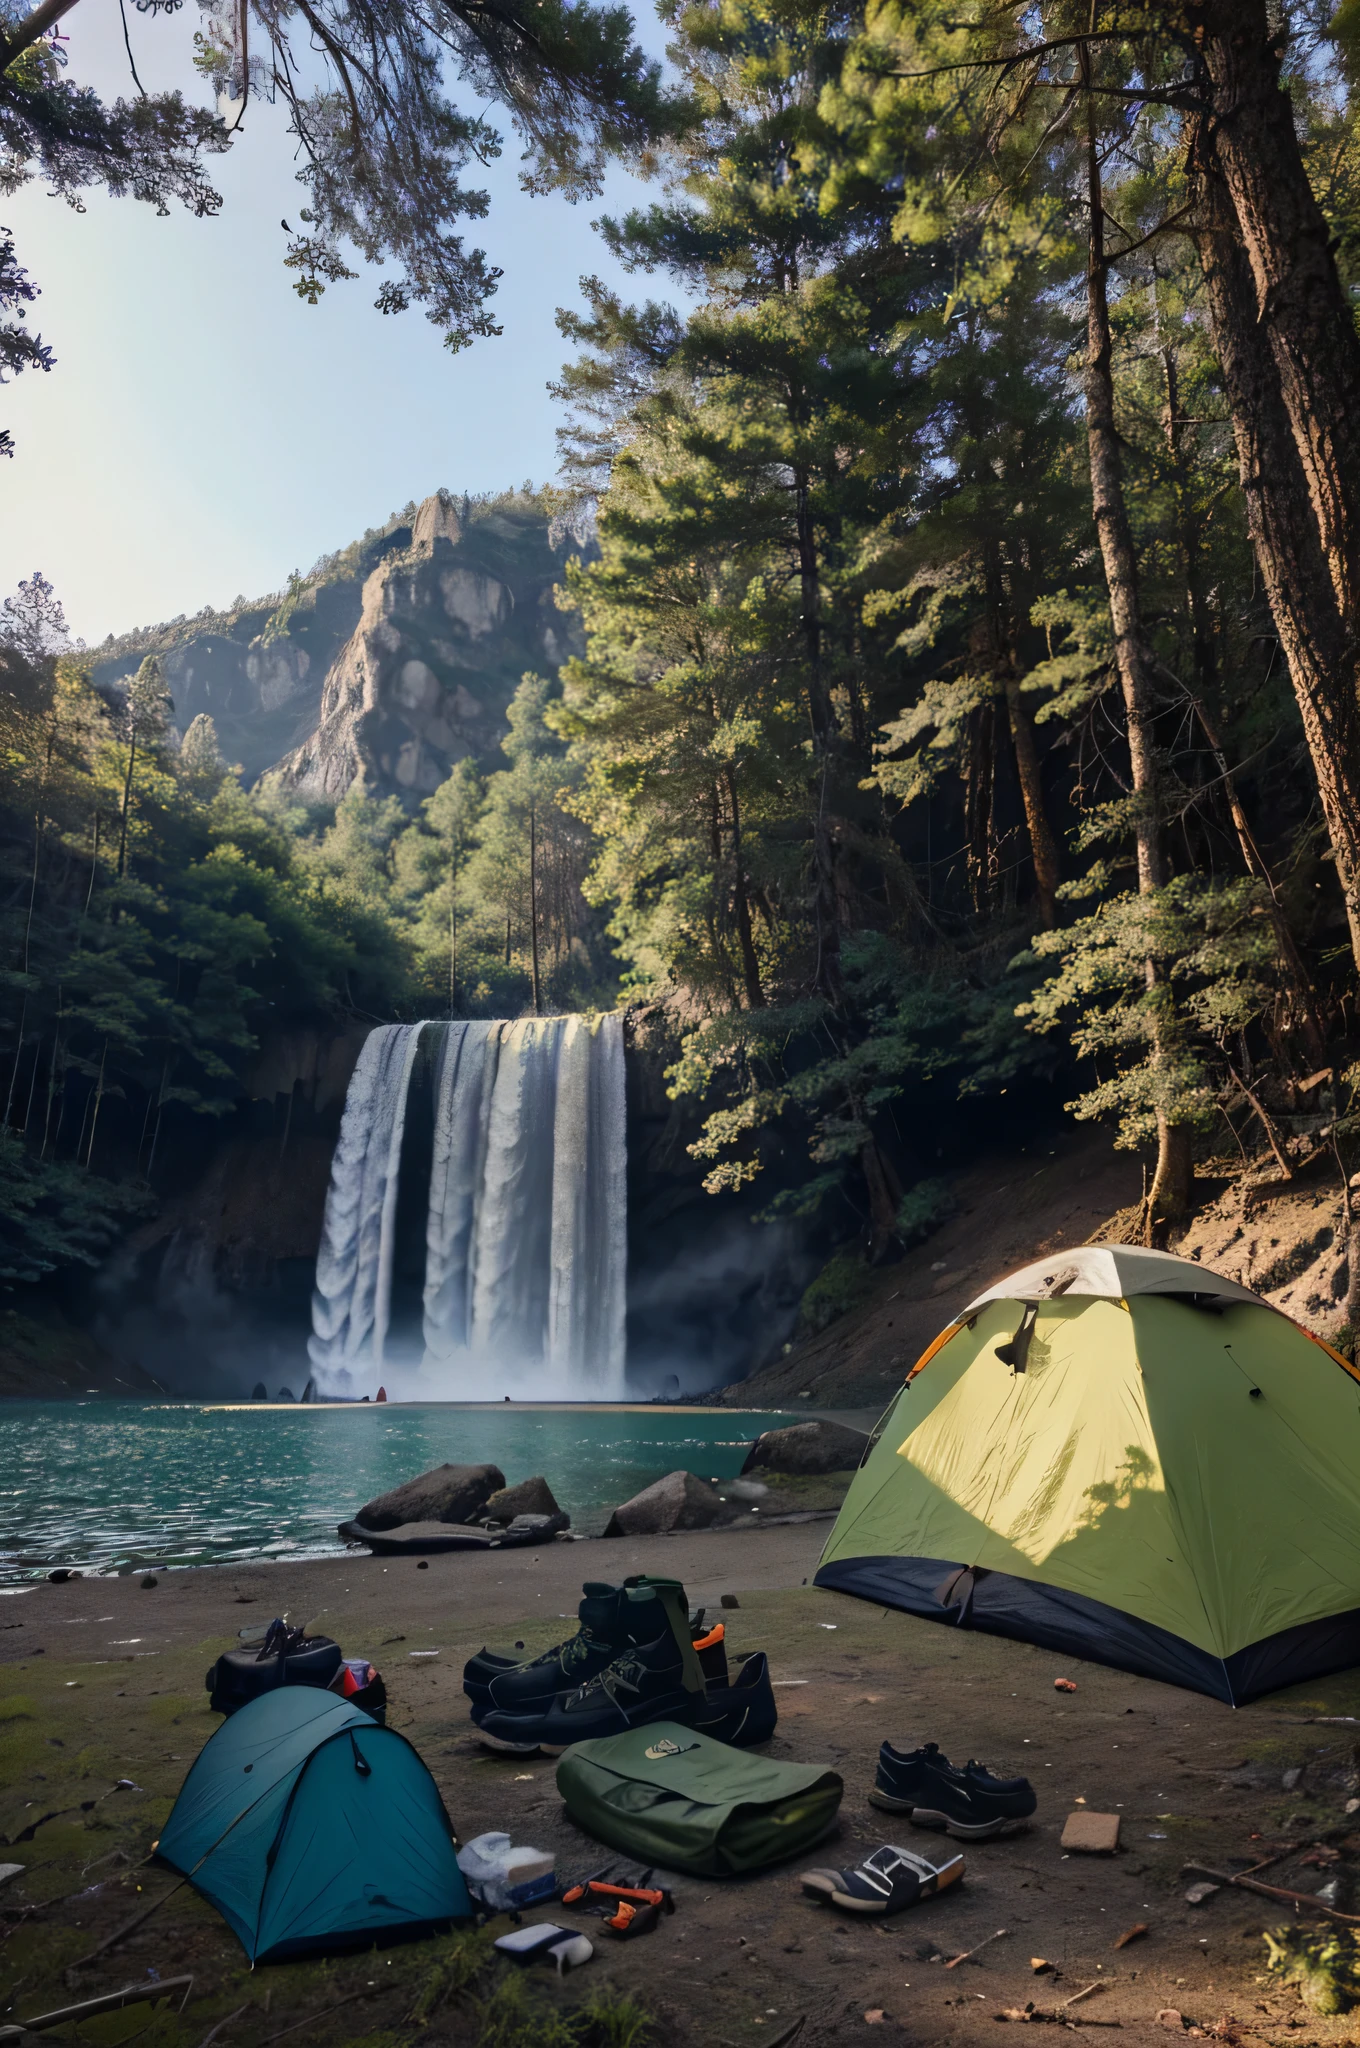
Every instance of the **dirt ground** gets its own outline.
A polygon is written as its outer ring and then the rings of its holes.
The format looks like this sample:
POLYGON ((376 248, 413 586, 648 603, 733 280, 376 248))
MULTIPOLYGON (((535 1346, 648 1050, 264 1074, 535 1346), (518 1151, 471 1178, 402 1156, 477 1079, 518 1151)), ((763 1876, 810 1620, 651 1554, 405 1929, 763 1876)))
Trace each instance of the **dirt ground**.
MULTIPOLYGON (((610 1985, 648 2008, 659 2048, 821 2047, 875 2024, 920 2048, 998 2040, 997 2016, 1032 2002, 1050 2012, 1097 1983, 1063 2018, 1165 2041, 1164 2008, 1219 2039, 1295 2044, 1355 2041, 1360 2019, 1318 2019, 1264 1974, 1263 1928, 1289 1919, 1288 1909, 1234 1890, 1190 1906, 1183 1863, 1242 1869, 1296 1842, 1268 1878, 1310 1890, 1360 1857, 1360 1817, 1348 1819, 1359 1728, 1319 1718, 1360 1714, 1360 1673, 1349 1673, 1234 1711, 1201 1696, 812 1589, 825 1523, 601 1544, 556 1543, 539 1553, 381 1561, 364 1556, 308 1564, 168 1573, 149 1591, 135 1577, 45 1585, 0 1602, 0 1857, 26 1866, 0 1893, 0 2017, 15 2020, 139 1981, 193 1972, 185 2013, 139 2006, 52 2035, 105 2048, 140 2038, 150 2048, 261 2048, 279 2038, 391 2048, 413 2041, 526 2048, 554 2039, 553 2022, 610 1985), (629 1945, 598 1935, 596 1961, 561 1983, 548 1970, 488 1962, 468 1988, 433 2004, 456 1949, 448 1937, 338 1959, 247 1969, 235 1941, 208 1905, 144 1858, 193 1757, 220 1723, 207 1709, 203 1671, 239 1630, 285 1608, 380 1662, 392 1697, 391 1719, 425 1756, 463 1840, 490 1827, 555 1851, 562 1876, 596 1870, 607 1854, 564 1819, 550 1760, 492 1758, 474 1742, 460 1685, 463 1659, 484 1643, 535 1650, 566 1633, 583 1575, 617 1577, 638 1569, 681 1575, 694 1603, 738 1596, 726 1618, 732 1651, 766 1649, 780 1692, 775 1757, 830 1763, 846 1780, 840 1836, 813 1860, 846 1863, 886 1839, 939 1843, 867 1804, 878 1742, 937 1740, 952 1757, 1028 1773, 1041 1801, 1029 1833, 968 1848, 964 1885, 887 1923, 852 1920, 802 1898, 793 1869, 738 1883, 675 1879, 676 1915, 629 1945), (1063 1856, 1058 1834, 1079 1801, 1122 1818, 1121 1850, 1113 1858, 1063 1856), (167 1902, 106 1952, 81 1962, 150 1902, 167 1902), (955 1971, 946 1962, 1005 1930, 955 1971), (1122 1949, 1118 1938, 1139 1923, 1149 1931, 1122 1949)), ((626 2007, 591 2038, 631 2048, 626 2007)))

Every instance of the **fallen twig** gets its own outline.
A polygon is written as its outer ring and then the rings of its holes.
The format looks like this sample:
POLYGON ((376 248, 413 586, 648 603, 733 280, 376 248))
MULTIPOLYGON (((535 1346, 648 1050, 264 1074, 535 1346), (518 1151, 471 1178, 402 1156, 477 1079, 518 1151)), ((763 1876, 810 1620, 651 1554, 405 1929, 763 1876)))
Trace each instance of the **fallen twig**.
POLYGON ((291 2024, 258 2044, 258 2048, 272 2048, 272 2044, 311 2025, 326 2019, 334 2012, 349 2004, 368 1997, 380 1995, 387 1986, 374 1986, 365 1988, 350 1994, 331 2005, 291 2024))
POLYGON ((1023 2023, 1052 2023, 1073 2028, 1082 2027, 1120 2028, 1123 2024, 1118 2018, 1102 2019, 1069 2013, 1065 2007, 1046 2009, 1030 2006, 1025 2008, 1005 2008, 994 2015, 995 2020, 1023 2023))
POLYGON ((205 2036, 198 2048, 208 2048, 221 2033, 251 2008, 249 2000, 235 2011, 216 2023, 205 2036))
POLYGON ((1254 1893, 1283 1902, 1309 1907, 1342 1924, 1360 1927, 1360 1916, 1342 1913, 1326 1905, 1315 1895, 1266 1884, 1244 1874, 1232 1875, 1215 1871, 1207 1867, 1192 1863, 1183 1866, 1182 1875, 1205 1880, 1219 1885, 1246 1889, 1254 1893))
POLYGON ((100 1957, 138 1927, 155 1912, 186 1883, 186 1879, 181 1878, 165 1892, 86 1955, 66 1967, 72 1970, 80 1969, 100 1957))
POLYGON ((1006 1937, 1008 1930, 1002 1929, 987 1937, 973 1948, 948 1960, 945 1965, 946 1969, 951 1970, 978 1954, 981 1949, 998 1939, 1006 1937))
POLYGON ((1097 1979, 1088 1984, 1075 1994, 1062 2002, 1060 2010, 1064 2010, 1098 1992, 1103 1992, 1106 1987, 1105 1980, 1097 1979))
POLYGON ((76 2022, 137 2003, 155 2003, 181 1992, 180 2010, 186 2003, 194 1981, 192 1974, 184 1974, 173 1978, 128 1986, 122 1990, 97 1996, 53 2011, 20 2023, 25 2031, 38 2032, 69 2022, 76 2022))

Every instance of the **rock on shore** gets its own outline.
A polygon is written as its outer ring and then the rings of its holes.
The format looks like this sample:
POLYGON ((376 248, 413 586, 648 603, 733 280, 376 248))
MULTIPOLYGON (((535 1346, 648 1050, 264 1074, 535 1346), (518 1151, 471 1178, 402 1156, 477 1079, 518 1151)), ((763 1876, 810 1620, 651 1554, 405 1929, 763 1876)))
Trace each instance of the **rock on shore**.
POLYGON ((859 1466, 870 1440, 865 1433, 830 1420, 811 1420, 758 1435, 742 1467, 743 1474, 763 1468, 794 1475, 817 1475, 838 1471, 854 1470, 859 1466))
POLYGON ((651 1485, 616 1509, 602 1534, 606 1537, 631 1537, 682 1530, 704 1529, 737 1520, 739 1512, 724 1501, 712 1486, 688 1471, 674 1471, 651 1485))
POLYGON ((445 1463, 368 1502, 358 1510, 354 1520, 370 1530, 383 1531, 414 1523, 471 1524, 479 1518, 492 1495, 506 1490, 505 1474, 493 1464, 459 1465, 445 1463))

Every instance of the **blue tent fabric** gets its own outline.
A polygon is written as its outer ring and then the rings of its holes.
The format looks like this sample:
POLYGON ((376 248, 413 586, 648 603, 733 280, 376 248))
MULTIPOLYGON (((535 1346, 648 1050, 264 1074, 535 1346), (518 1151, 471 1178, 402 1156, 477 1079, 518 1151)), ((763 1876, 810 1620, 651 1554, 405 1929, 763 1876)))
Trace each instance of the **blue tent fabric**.
POLYGON ((158 1844, 158 1856, 183 1874, 217 1907, 255 1963, 424 1930, 471 1915, 473 1907, 457 1862, 448 1815, 429 1771, 407 1739, 332 1694, 307 1687, 286 1687, 264 1694, 237 1712, 213 1735, 191 1768, 158 1844))

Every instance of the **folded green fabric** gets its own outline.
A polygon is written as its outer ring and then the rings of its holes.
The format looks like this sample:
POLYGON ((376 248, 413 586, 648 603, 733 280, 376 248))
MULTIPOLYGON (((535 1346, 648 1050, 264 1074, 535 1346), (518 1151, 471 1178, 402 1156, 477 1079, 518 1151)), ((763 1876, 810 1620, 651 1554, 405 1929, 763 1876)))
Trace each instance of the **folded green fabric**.
POLYGON ((660 1721, 617 1736, 576 1744, 560 1758, 556 1781, 571 1818, 594 1837, 647 1865, 708 1877, 741 1876, 803 1854, 833 1828, 843 1793, 842 1777, 825 1767, 779 1763, 737 1750, 674 1723, 660 1721))

